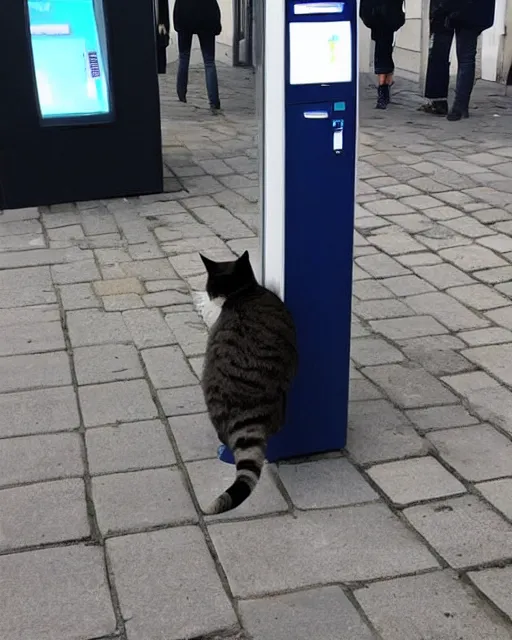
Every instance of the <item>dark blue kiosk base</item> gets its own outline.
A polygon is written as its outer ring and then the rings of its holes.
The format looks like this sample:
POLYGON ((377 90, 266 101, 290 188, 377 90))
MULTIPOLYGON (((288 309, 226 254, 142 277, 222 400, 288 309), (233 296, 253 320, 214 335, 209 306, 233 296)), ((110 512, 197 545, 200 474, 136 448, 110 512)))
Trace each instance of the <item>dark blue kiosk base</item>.
MULTIPOLYGON (((347 416, 340 412, 339 419, 339 428, 323 434, 328 438, 324 441, 315 440, 314 444, 309 440, 300 442, 300 433, 293 434, 293 426, 289 424, 280 432, 271 438, 268 445, 266 457, 267 461, 272 463, 292 458, 322 453, 329 451, 340 450, 344 448, 346 444, 346 426, 347 416)), ((234 464, 234 458, 230 449, 224 445, 219 445, 218 450, 218 457, 223 463, 234 464)))
MULTIPOLYGON (((357 1, 327 2, 321 0, 286 0, 286 69, 285 116, 284 297, 296 323, 300 369, 288 396, 285 427, 268 442, 267 458, 271 462, 339 450, 346 446, 349 385, 353 242, 357 116, 357 1)), ((222 461, 233 463, 232 453, 227 449, 218 455, 222 461)))

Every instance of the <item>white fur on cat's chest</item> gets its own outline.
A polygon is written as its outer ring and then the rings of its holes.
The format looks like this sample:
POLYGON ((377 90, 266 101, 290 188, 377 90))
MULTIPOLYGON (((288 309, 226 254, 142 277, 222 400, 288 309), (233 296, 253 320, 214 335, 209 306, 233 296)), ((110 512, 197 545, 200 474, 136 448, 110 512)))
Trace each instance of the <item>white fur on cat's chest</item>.
POLYGON ((211 300, 206 292, 193 291, 193 300, 198 312, 207 326, 209 330, 219 317, 224 302, 224 298, 218 298, 211 300))

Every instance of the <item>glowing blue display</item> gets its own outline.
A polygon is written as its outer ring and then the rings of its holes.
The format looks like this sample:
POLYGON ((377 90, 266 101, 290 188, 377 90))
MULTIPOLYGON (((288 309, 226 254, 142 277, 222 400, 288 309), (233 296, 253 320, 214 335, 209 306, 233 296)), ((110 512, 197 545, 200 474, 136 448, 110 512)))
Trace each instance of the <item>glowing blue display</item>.
POLYGON ((97 116, 109 116, 112 109, 109 86, 106 36, 102 0, 28 0, 28 11, 34 68, 40 112, 43 120, 97 116))

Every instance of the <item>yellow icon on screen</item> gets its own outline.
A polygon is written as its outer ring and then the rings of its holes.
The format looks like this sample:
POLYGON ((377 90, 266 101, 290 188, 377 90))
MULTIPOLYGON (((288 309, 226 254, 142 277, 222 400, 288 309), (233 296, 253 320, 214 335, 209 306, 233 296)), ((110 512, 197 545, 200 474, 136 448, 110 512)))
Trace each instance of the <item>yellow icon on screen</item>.
POLYGON ((333 34, 329 39, 330 59, 331 64, 334 64, 336 61, 336 49, 339 42, 339 37, 337 34, 333 34))

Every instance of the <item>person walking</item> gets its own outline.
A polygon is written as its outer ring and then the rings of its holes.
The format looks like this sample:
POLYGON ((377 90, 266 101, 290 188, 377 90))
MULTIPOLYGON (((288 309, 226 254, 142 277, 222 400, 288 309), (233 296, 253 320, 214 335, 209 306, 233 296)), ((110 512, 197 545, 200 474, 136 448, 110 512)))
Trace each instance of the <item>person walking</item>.
POLYGON ((430 24, 431 40, 426 77, 425 96, 429 102, 419 109, 434 115, 447 116, 447 120, 454 121, 469 117, 469 103, 475 80, 477 42, 481 33, 492 26, 494 22, 496 0, 431 0, 430 9, 430 24), (450 53, 454 36, 456 41, 456 50, 458 65, 454 102, 451 109, 448 108, 448 94, 450 75, 450 53))
POLYGON ((207 93, 212 113, 217 114, 221 107, 219 93, 217 71, 215 61, 215 40, 222 30, 220 9, 217 0, 176 0, 173 13, 173 25, 178 37, 179 62, 177 77, 177 94, 180 101, 186 103, 190 58, 192 46, 193 36, 198 36, 204 64, 207 93))
POLYGON ((374 53, 374 70, 378 78, 378 91, 376 109, 386 109, 390 101, 390 87, 393 82, 394 64, 393 57, 394 35, 405 23, 405 15, 403 7, 403 0, 360 0, 360 17, 366 27, 371 30, 371 38, 375 42, 374 53))
POLYGON ((156 33, 157 49, 157 62, 158 74, 166 74, 167 66, 167 53, 166 51, 170 41, 169 34, 170 29, 169 8, 168 0, 157 0, 155 6, 157 17, 157 29, 156 33))

